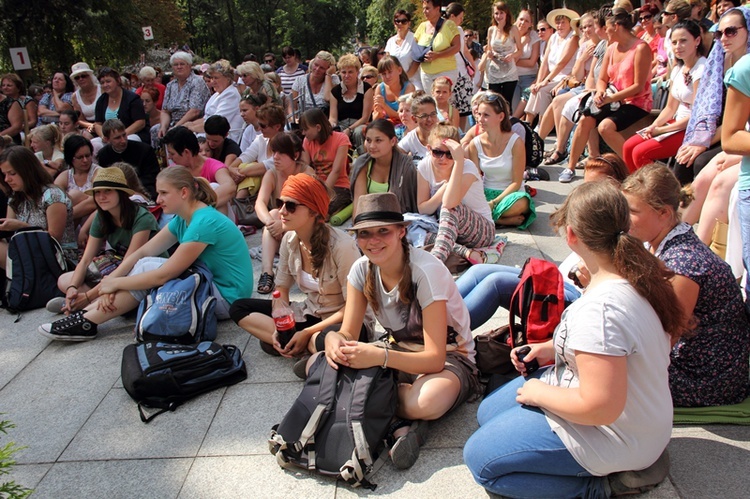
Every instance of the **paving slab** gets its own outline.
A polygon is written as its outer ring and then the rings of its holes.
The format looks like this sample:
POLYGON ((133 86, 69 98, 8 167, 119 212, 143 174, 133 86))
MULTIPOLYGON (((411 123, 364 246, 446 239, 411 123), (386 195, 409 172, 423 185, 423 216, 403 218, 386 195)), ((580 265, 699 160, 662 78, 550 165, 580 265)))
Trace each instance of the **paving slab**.
POLYGON ((2 477, 1 482, 8 482, 12 481, 19 485, 29 489, 36 489, 41 481, 52 467, 54 463, 48 463, 44 464, 19 464, 15 465, 7 476, 2 477))
POLYGON ((78 461, 112 459, 128 459, 194 457, 197 453, 226 389, 216 390, 194 399, 177 408, 176 412, 166 412, 147 424, 141 422, 136 405, 124 389, 116 388, 111 390, 82 427, 58 461, 78 461))
POLYGON ((305 471, 285 471, 277 463, 273 456, 268 454, 263 456, 240 456, 202 457, 196 458, 179 495, 179 499, 198 499, 213 498, 218 499, 241 498, 288 499, 286 498, 333 499, 337 492, 335 480, 317 475, 312 475, 305 471))
POLYGON ((192 463, 192 459, 152 459, 148 460, 130 460, 86 461, 55 464, 37 487, 32 497, 56 499, 64 498, 111 499, 130 499, 173 498, 177 496, 192 463))

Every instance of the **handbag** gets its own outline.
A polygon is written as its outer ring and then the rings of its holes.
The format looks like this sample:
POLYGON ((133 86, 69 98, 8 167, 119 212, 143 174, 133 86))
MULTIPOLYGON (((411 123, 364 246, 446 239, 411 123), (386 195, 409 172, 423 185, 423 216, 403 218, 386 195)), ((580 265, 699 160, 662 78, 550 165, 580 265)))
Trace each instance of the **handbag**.
POLYGON ((653 105, 652 110, 663 110, 667 103, 670 92, 671 80, 664 80, 656 83, 656 90, 653 101, 653 105))
POLYGON ((459 54, 463 60, 465 64, 468 76, 473 79, 476 73, 475 69, 472 64, 468 61, 461 51, 459 51, 459 54))
POLYGON ((257 228, 261 228, 265 225, 260 220, 255 211, 255 203, 257 199, 257 195, 241 199, 235 198, 231 198, 230 205, 234 213, 237 225, 252 226, 257 228))
POLYGON ((86 281, 93 283, 97 283, 101 282, 102 278, 109 275, 119 266, 123 259, 122 257, 112 250, 106 250, 93 258, 87 269, 86 276, 86 281))
POLYGON ((485 375, 494 374, 509 375, 517 372, 511 361, 510 354, 512 349, 510 345, 510 328, 508 324, 478 335, 474 338, 476 351, 475 360, 476 365, 480 372, 485 375))
MULTIPOLYGON (((594 104, 593 97, 596 92, 590 92, 582 98, 578 108, 573 116, 573 122, 577 123, 581 117, 596 117, 601 113, 607 111, 611 113, 616 111, 621 106, 621 102, 612 102, 600 108, 594 104)), ((617 88, 613 84, 608 84, 606 91, 606 95, 612 95, 617 92, 617 88)))
POLYGON ((441 17, 436 25, 435 30, 428 46, 423 46, 415 43, 412 47, 412 59, 420 63, 425 62, 425 57, 428 52, 432 50, 435 38, 439 32, 442 27, 445 19, 441 17))

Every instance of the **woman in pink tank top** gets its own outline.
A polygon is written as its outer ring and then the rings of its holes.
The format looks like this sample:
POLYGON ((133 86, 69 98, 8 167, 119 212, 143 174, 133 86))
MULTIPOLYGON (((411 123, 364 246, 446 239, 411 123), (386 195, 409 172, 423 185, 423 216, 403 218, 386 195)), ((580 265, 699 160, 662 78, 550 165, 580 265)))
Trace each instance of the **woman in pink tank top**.
POLYGON ((600 135, 616 154, 622 158, 623 144, 628 137, 623 136, 623 131, 649 114, 652 107, 652 98, 650 80, 650 71, 652 60, 652 54, 648 45, 632 34, 633 22, 632 18, 623 8, 614 8, 606 23, 606 32, 611 42, 604 57, 596 92, 589 102, 593 109, 589 108, 583 113, 573 138, 568 171, 564 170, 560 177, 561 182, 570 182, 575 176, 575 166, 581 155, 592 129, 596 127, 600 135))

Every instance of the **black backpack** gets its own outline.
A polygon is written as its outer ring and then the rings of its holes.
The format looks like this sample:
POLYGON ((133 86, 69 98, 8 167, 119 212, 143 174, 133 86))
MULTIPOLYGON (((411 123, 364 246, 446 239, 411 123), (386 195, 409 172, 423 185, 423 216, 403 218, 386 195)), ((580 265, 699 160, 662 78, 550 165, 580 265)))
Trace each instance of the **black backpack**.
POLYGON ((49 300, 55 297, 63 296, 57 285, 57 281, 60 275, 67 270, 67 266, 62 248, 59 244, 48 232, 36 227, 32 227, 19 230, 11 237, 7 254, 6 274, 7 280, 5 294, 8 307, 11 311, 18 312, 44 307, 49 300))
POLYGON ((544 150, 544 142, 528 123, 512 116, 510 119, 512 125, 519 123, 525 128, 525 133, 526 168, 534 168, 539 166, 543 160, 544 150))
POLYGON ((121 369, 122 383, 129 395, 137 402, 141 420, 146 424, 163 412, 173 411, 181 404, 197 396, 221 387, 233 385, 247 378, 246 367, 240 350, 234 345, 221 345, 208 341, 191 346, 152 342, 128 345, 124 348, 121 369), (143 408, 160 409, 155 413, 147 415, 143 408))
POLYGON ((358 370, 342 366, 335 370, 328 365, 324 355, 319 355, 311 367, 308 378, 302 391, 280 424, 274 426, 269 441, 270 451, 276 455, 278 463, 285 468, 298 467, 341 479, 356 487, 361 486, 374 490, 376 486, 368 480, 382 463, 387 455, 385 440, 391 421, 395 414, 397 401, 397 389, 393 371, 379 367, 358 370))

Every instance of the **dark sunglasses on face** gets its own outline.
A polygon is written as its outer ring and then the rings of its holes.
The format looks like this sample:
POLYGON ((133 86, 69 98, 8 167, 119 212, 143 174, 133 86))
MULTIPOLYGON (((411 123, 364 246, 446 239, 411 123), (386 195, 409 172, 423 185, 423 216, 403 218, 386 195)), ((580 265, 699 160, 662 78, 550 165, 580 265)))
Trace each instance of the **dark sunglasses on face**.
POLYGON ((727 38, 732 38, 738 35, 739 30, 744 28, 741 26, 736 27, 727 27, 724 31, 718 30, 714 32, 714 36, 715 40, 720 40, 725 34, 727 38))
POLYGON ((402 19, 394 19, 394 24, 407 24, 410 22, 409 20, 405 18, 400 18, 402 19))
POLYGON ((667 11, 663 11, 663 15, 666 16, 670 16, 675 15, 675 13, 667 11))
POLYGON ((431 148, 430 150, 432 155, 436 158, 440 159, 444 158, 448 159, 452 159, 452 155, 450 151, 448 151, 437 149, 431 148))
POLYGON ((276 206, 280 211, 282 207, 285 207, 286 211, 291 214, 294 214, 298 206, 301 206, 301 203, 290 201, 284 201, 281 199, 276 199, 276 206))
POLYGON ((364 80, 374 79, 378 78, 374 75, 363 75, 361 78, 361 80, 364 80))
POLYGON ((266 59, 264 62, 268 64, 271 64, 275 62, 275 60, 273 59, 266 59))
POLYGON ((85 74, 81 74, 83 75, 76 75, 73 79, 77 81, 78 80, 80 80, 85 78, 88 76, 85 74))
POLYGON ((640 17, 639 16, 639 20, 642 22, 649 21, 653 18, 653 15, 645 15, 640 17))
POLYGON ((541 32, 546 32, 547 30, 547 28, 539 28, 538 31, 541 32))

